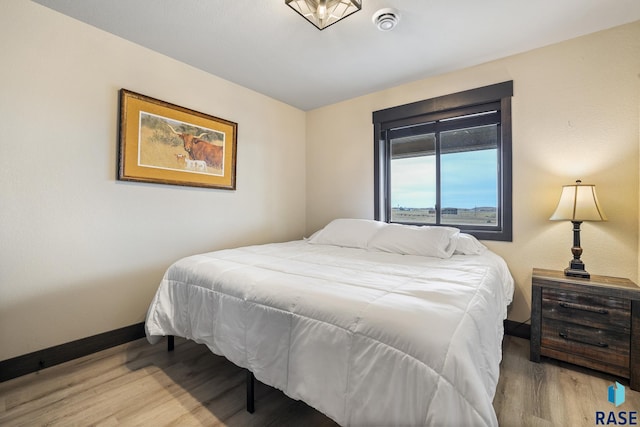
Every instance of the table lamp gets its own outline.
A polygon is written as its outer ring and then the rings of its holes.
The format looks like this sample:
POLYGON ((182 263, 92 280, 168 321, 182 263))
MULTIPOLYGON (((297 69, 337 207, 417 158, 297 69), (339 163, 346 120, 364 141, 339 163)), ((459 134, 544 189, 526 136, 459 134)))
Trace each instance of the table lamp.
POLYGON ((581 180, 577 180, 574 185, 564 185, 557 208, 549 220, 567 220, 573 222, 573 246, 571 250, 573 257, 568 268, 564 270, 566 276, 585 278, 590 278, 590 274, 585 269, 585 265, 581 259, 582 249, 580 246, 580 226, 583 221, 606 221, 607 219, 599 204, 595 189, 595 185, 590 185, 582 184, 581 180))

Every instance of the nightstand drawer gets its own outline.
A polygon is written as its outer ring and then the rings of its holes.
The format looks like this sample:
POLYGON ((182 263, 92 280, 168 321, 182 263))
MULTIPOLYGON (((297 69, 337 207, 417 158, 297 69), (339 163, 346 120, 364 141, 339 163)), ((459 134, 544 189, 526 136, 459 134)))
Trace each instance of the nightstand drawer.
POLYGON ((599 296, 554 289, 542 289, 542 306, 543 318, 562 320, 587 326, 629 333, 631 320, 630 313, 630 301, 626 299, 599 296))
POLYGON ((599 329, 552 319, 545 319, 542 323, 541 348, 549 348, 559 351, 605 362, 612 365, 629 368, 630 338, 628 333, 599 329))

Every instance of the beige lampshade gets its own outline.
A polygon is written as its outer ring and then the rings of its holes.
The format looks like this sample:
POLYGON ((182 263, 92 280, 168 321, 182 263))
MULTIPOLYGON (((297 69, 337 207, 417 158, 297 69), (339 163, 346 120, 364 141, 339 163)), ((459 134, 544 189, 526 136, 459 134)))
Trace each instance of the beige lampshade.
POLYGON ((595 185, 583 185, 580 180, 577 180, 575 185, 564 185, 562 191, 558 205, 550 220, 590 221, 606 221, 607 219, 600 205, 596 194, 595 185))

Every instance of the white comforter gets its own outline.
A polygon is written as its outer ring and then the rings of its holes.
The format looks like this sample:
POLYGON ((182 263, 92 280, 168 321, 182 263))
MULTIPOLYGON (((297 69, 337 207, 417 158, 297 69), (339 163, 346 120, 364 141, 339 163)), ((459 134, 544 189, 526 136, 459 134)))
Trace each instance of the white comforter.
POLYGON ((150 306, 146 322, 147 338, 154 344, 164 335, 182 336, 207 345, 212 351, 253 372, 258 380, 282 390, 290 397, 304 401, 343 425, 384 426, 403 425, 497 426, 497 419, 492 404, 498 379, 504 318, 513 293, 513 281, 504 261, 488 250, 482 255, 455 255, 449 259, 393 254, 296 241, 212 252, 182 259, 168 269, 150 306))

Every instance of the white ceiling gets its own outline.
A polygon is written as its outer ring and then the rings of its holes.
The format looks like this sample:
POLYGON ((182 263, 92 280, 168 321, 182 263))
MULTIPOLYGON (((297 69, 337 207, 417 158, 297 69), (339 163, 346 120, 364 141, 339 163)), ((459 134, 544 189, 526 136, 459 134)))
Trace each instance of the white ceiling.
POLYGON ((33 0, 57 11, 188 64, 301 109, 308 110, 412 81, 493 60, 640 19, 640 0, 363 0, 363 9, 321 32, 284 4, 284 0, 33 0), (371 17, 379 8, 392 7, 400 11, 401 19, 397 28, 390 32, 381 32, 372 24, 371 17))

